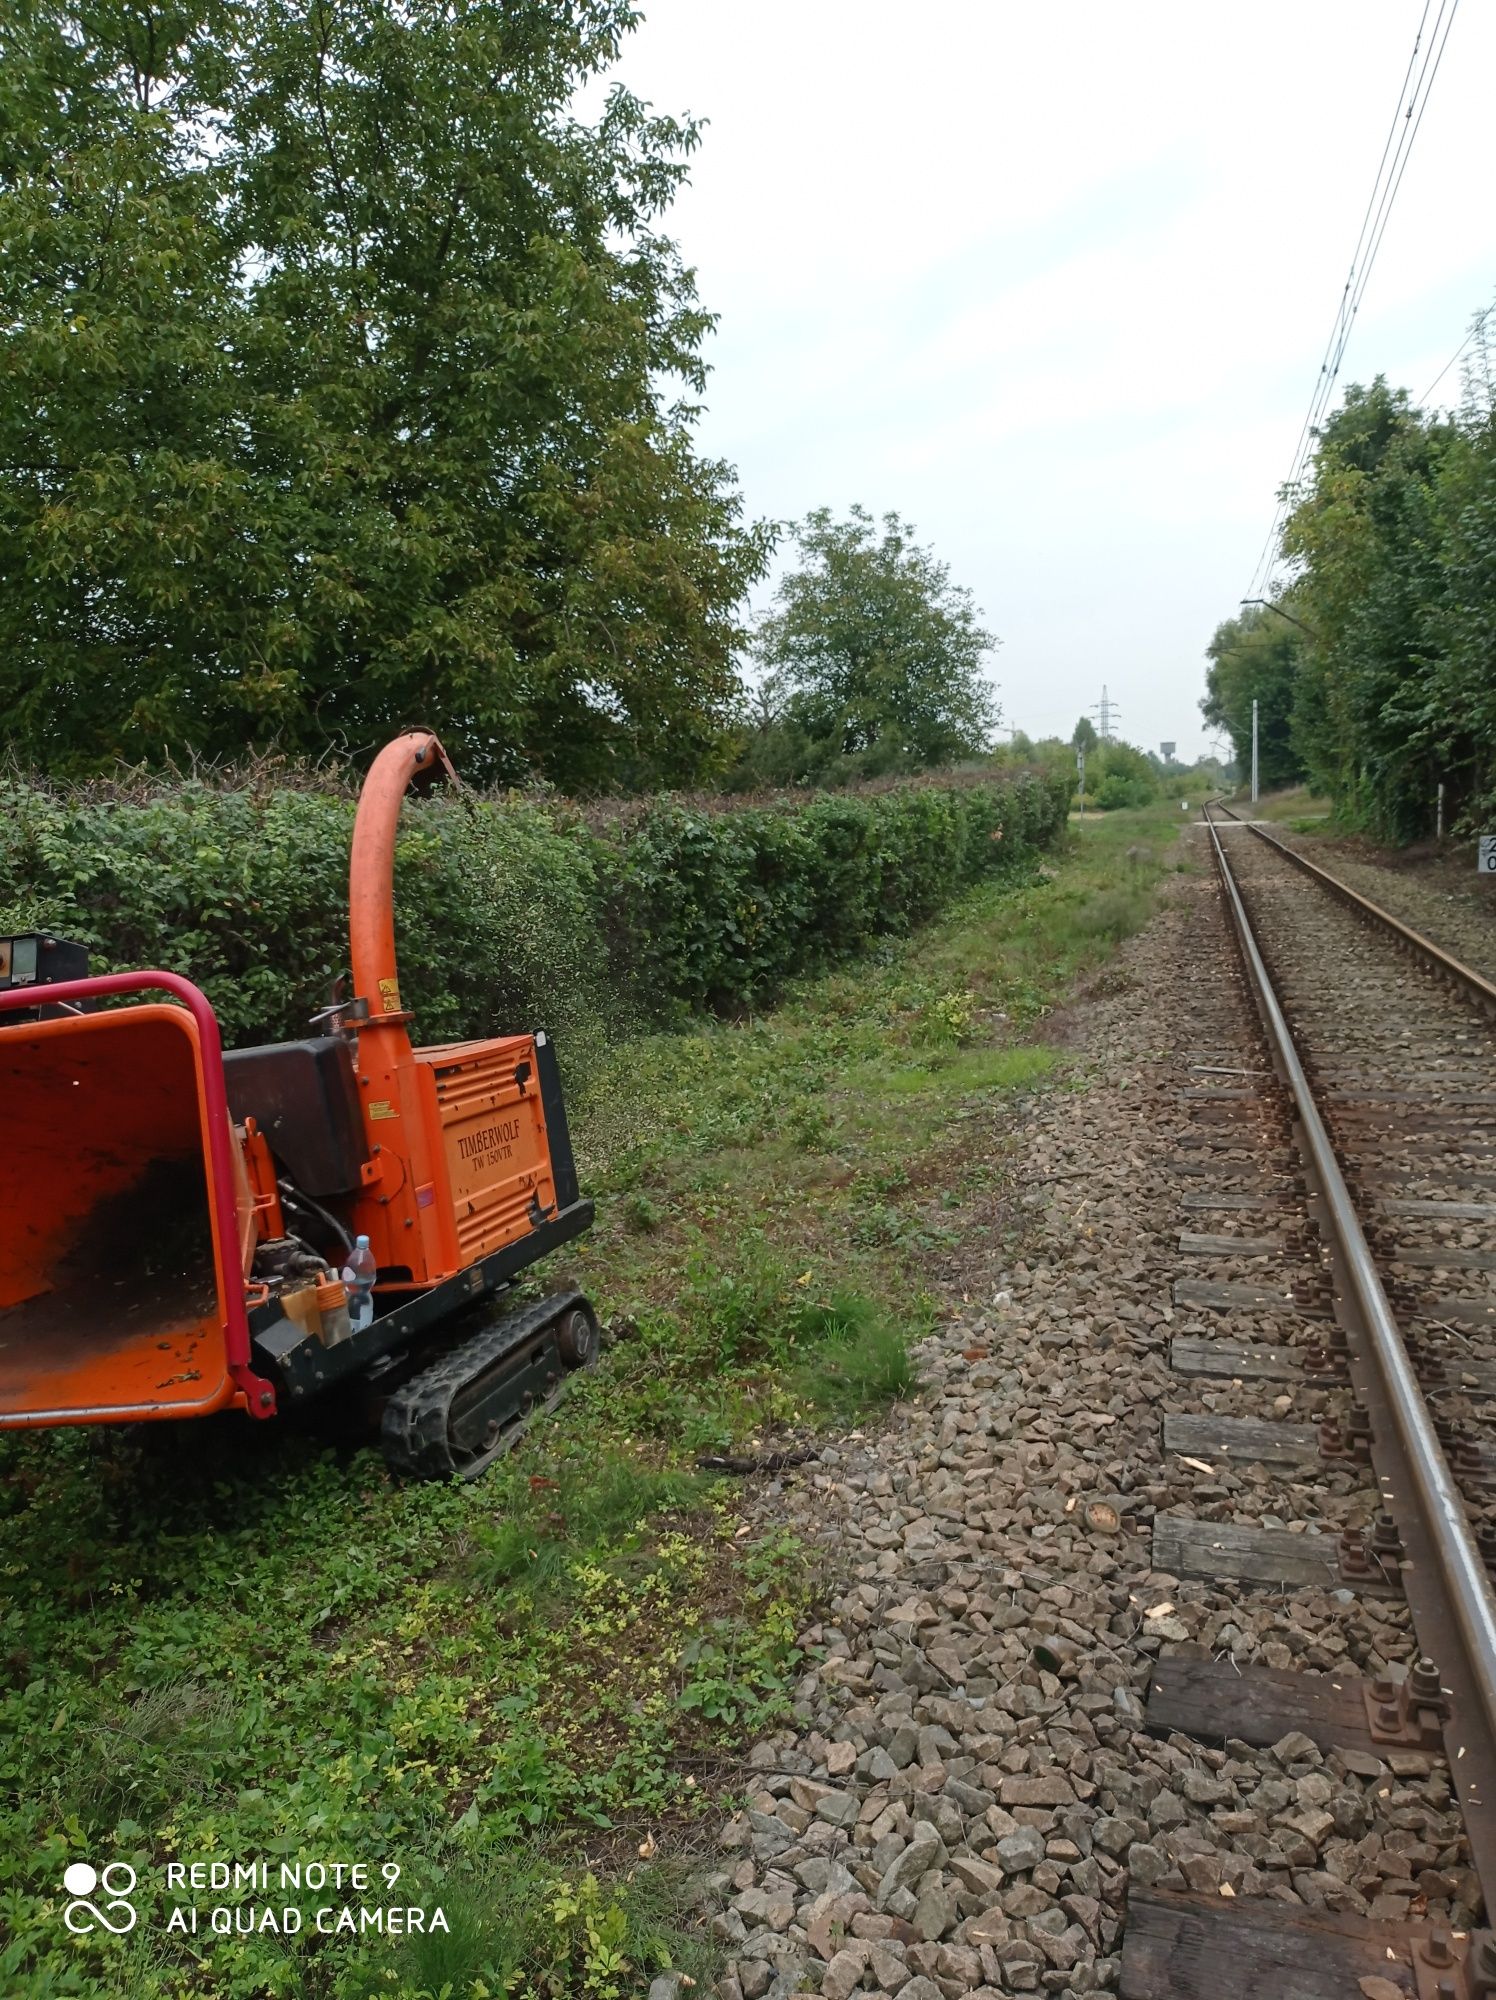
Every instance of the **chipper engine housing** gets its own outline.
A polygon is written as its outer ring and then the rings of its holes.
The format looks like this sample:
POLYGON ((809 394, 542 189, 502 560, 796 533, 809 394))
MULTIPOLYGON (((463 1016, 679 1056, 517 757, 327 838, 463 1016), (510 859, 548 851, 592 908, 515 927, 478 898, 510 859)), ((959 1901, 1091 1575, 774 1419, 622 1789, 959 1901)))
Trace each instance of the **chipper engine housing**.
POLYGON ((582 1295, 568 1291, 501 1314, 472 1309, 592 1222, 592 1203, 580 1198, 554 1049, 544 1032, 413 1048, 394 955, 393 868, 398 812, 407 787, 454 774, 430 732, 408 732, 379 753, 360 795, 350 862, 351 999, 329 1008, 310 1039, 224 1053, 210 1003, 187 979, 159 970, 89 977, 80 947, 46 935, 0 940, 0 1428, 184 1418, 236 1407, 259 1419, 326 1395, 378 1395, 386 1454, 398 1469, 425 1476, 475 1475, 511 1441, 530 1413, 559 1393, 566 1372, 596 1355, 597 1321, 582 1295), (367 1236, 378 1267, 372 1319, 358 1325, 339 1274, 358 1235, 367 1236))

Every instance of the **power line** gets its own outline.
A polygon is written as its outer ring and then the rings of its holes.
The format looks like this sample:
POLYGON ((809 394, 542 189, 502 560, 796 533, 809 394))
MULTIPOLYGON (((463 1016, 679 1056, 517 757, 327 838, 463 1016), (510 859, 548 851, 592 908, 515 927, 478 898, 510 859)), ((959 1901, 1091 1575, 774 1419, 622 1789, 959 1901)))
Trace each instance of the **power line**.
POLYGON ((1460 346, 1445 364, 1418 400, 1418 407, 1426 406, 1429 399, 1452 367, 1459 361, 1480 335, 1488 318, 1496 308, 1495 302, 1478 313, 1469 332, 1460 346))
MULTIPOLYGON (((1327 404, 1391 213, 1442 56, 1458 0, 1453 0, 1443 38, 1434 48, 1444 16, 1446 0, 1442 0, 1429 47, 1403 119, 1403 128, 1376 214, 1372 232, 1347 314, 1344 318, 1328 374, 1319 389, 1317 423, 1327 404)), ((1299 471, 1309 455, 1307 445, 1300 457, 1299 471)))
MULTIPOLYGON (((1316 432, 1322 423, 1408 160, 1453 23, 1459 0, 1441 0, 1425 56, 1404 109, 1401 104, 1422 43, 1430 0, 1426 0, 1391 129, 1397 132, 1396 146, 1386 141, 1376 183, 1369 199, 1336 322, 1296 450, 1285 491, 1292 493, 1312 453, 1316 432)), ((1264 551, 1263 587, 1267 586, 1276 567, 1276 540, 1291 502, 1281 497, 1264 551)))
MULTIPOLYGON (((1385 196, 1376 233, 1369 249, 1363 279, 1355 302, 1358 307, 1378 251, 1419 130, 1440 68, 1459 0, 1452 0, 1447 25, 1435 51, 1431 44, 1430 55, 1425 58, 1424 71, 1428 79, 1414 120, 1406 129, 1406 142, 1402 149, 1401 161, 1385 196)), ((1440 22, 1444 11, 1441 3, 1440 14, 1435 20, 1434 39, 1438 39, 1440 22)), ((1351 328, 1347 326, 1340 350, 1342 356, 1351 328)), ((1411 102, 1407 117, 1412 118, 1411 102)))
MULTIPOLYGON (((1431 1, 1426 0, 1380 158, 1373 187, 1366 204, 1347 275, 1319 369, 1314 390, 1296 442, 1286 487, 1293 485, 1311 440, 1333 373, 1337 343, 1349 321, 1361 253, 1384 180, 1400 117, 1407 131, 1403 102, 1416 64, 1431 1)), ((1280 498, 1252 576, 1248 596, 1256 592, 1260 581, 1270 575, 1274 550, 1287 506, 1280 498)))
MULTIPOLYGON (((1289 484, 1294 478, 1313 431, 1317 398, 1330 377, 1331 364, 1337 341, 1347 317, 1362 251, 1403 109, 1403 103, 1420 49, 1431 0, 1426 0, 1379 161, 1371 194, 1368 198, 1338 306, 1316 380, 1316 387, 1295 445, 1289 484)), ((1284 511, 1281 501, 1252 576, 1252 592, 1257 589, 1258 579, 1270 557, 1284 511)))
MULTIPOLYGON (((1275 574, 1278 539, 1294 491, 1303 474, 1335 385, 1356 317, 1371 274, 1451 30, 1459 0, 1441 0, 1426 53, 1401 118, 1401 128, 1388 165, 1388 145, 1384 144, 1382 161, 1358 239, 1356 259, 1365 244, 1365 256, 1358 265, 1354 258, 1342 297, 1341 307, 1296 451, 1254 579, 1261 574, 1265 590, 1275 574)), ((1404 92, 1417 59, 1430 2, 1426 1, 1403 85, 1404 92)))
MULTIPOLYGON (((1291 494, 1302 474, 1336 382, 1362 298, 1365 294, 1457 12, 1459 0, 1440 0, 1421 66, 1414 78, 1432 0, 1426 0, 1375 179, 1362 221, 1336 314, 1282 495, 1291 494)), ((1277 567, 1276 554, 1281 528, 1291 502, 1281 496, 1253 574, 1248 596, 1268 586, 1277 567)))

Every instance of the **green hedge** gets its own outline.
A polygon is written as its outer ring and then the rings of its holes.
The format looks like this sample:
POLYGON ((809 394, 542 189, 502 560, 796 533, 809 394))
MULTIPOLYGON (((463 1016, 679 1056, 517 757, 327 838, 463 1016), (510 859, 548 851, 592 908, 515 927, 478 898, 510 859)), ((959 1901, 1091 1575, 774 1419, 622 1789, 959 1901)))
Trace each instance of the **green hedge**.
MULTIPOLYGON (((397 854, 396 891, 402 988, 425 1041, 544 1024, 564 1035, 620 1010, 658 1020, 691 1008, 761 1005, 793 975, 818 969, 927 918, 956 889, 1005 859, 1024 857, 1053 838, 1065 815, 1064 786, 1031 773, 985 781, 927 782, 721 811, 668 799, 590 826, 569 808, 450 794, 406 804, 397 854)), ((230 1045, 299 1035, 346 963, 346 870, 355 801, 337 792, 259 785, 236 788, 189 782, 146 796, 71 795, 13 780, 0 782, 0 932, 44 926, 88 943, 98 970, 157 965, 188 974, 210 995, 230 1045)))
POLYGON ((904 931, 932 915, 958 889, 1001 862, 1024 858, 1051 841, 1066 816, 1069 784, 1024 772, 1003 782, 909 785, 878 793, 826 793, 795 809, 776 806, 709 813, 662 800, 631 828, 625 845, 617 901, 636 985, 694 1007, 737 1008, 757 1004, 799 973, 815 971, 862 950, 879 934, 904 931))

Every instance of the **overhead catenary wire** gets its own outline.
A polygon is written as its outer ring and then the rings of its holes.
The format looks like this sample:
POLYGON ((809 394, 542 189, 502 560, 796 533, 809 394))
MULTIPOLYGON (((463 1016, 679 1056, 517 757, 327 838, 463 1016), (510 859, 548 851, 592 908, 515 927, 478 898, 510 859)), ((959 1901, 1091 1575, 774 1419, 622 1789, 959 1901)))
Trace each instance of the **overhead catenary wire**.
POLYGON ((1431 0, 1426 0, 1375 183, 1365 211, 1336 320, 1295 451, 1290 473, 1283 488, 1253 581, 1254 592, 1260 576, 1266 591, 1275 572, 1278 538, 1295 489, 1307 463, 1337 381, 1348 342, 1437 73, 1459 1, 1441 0, 1420 68, 1409 92, 1407 88, 1418 58, 1431 0))
POLYGON ((1460 345, 1446 362, 1418 400, 1420 407, 1426 406, 1434 392, 1449 372, 1461 359, 1481 335, 1487 320, 1496 309, 1496 301, 1476 315, 1469 331, 1460 345))
MULTIPOLYGON (((1363 294, 1380 245, 1435 83, 1460 0, 1449 0, 1448 19, 1441 39, 1439 31, 1445 13, 1442 2, 1419 81, 1422 91, 1415 117, 1411 101, 1406 118, 1412 121, 1405 125, 1406 135, 1395 175, 1384 196, 1375 233, 1369 247, 1357 299, 1363 294)), ((1351 329, 1347 327, 1339 350, 1342 354, 1351 329)))
MULTIPOLYGON (((1294 447, 1290 484, 1309 444, 1316 419, 1316 401, 1328 380, 1339 334, 1346 321, 1364 245, 1401 120, 1407 128, 1403 106, 1420 49, 1431 0, 1424 0, 1423 10, 1377 168, 1375 180, 1364 211, 1340 299, 1316 379, 1316 386, 1294 447)), ((1274 545, 1283 512, 1281 502, 1252 577, 1251 589, 1254 593, 1274 545)))
POLYGON ((1374 267, 1454 22, 1460 0, 1440 0, 1426 44, 1425 30, 1434 0, 1426 0, 1370 195, 1364 212, 1341 297, 1291 463, 1246 596, 1267 594, 1276 569, 1279 538, 1293 492, 1308 460, 1335 385, 1359 308, 1374 267))

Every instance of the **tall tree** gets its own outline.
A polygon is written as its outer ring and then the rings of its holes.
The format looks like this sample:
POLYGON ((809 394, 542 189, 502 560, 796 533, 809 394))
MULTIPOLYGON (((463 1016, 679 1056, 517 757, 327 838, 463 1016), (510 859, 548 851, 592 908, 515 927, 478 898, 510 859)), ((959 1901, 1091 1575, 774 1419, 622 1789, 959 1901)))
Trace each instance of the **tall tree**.
POLYGON ((416 717, 441 725, 469 769, 495 779, 537 770, 574 786, 690 777, 710 758, 736 695, 737 606, 768 555, 765 532, 743 526, 730 468, 695 455, 690 436, 708 318, 673 244, 657 230, 699 135, 616 88, 590 125, 569 109, 578 86, 610 65, 636 15, 624 0, 30 0, 0 23, 0 695, 15 748, 54 770, 186 749, 214 756, 255 744, 359 749, 416 717))
POLYGON ((1446 783, 1448 818, 1462 814, 1471 825, 1490 826, 1496 813, 1496 558, 1496 421, 1487 366, 1479 397, 1472 397, 1440 463, 1435 497, 1441 589, 1433 620, 1435 640, 1423 674, 1424 716, 1420 727, 1439 781, 1446 783))
POLYGON ((795 529, 801 563, 780 582, 773 611, 760 622, 753 644, 759 663, 787 693, 785 716, 819 761, 854 760, 863 771, 930 767, 984 751, 1000 713, 983 665, 997 642, 980 624, 968 590, 951 582, 948 566, 913 540, 913 530, 892 512, 879 521, 856 505, 845 521, 836 521, 827 507, 814 511, 795 529))
POLYGON ((1088 717, 1083 715, 1077 722, 1071 738, 1072 746, 1077 750, 1088 754, 1096 748, 1099 740, 1097 730, 1088 717))
POLYGON ((1238 770, 1250 773, 1252 752, 1252 715, 1254 699, 1258 707, 1259 782, 1268 789, 1290 785, 1302 779, 1305 769, 1293 741, 1292 726, 1302 631, 1280 612, 1249 606, 1237 617, 1220 623, 1208 647, 1207 693, 1200 706, 1207 722, 1229 734, 1238 770))
POLYGON ((1392 391, 1380 376, 1367 388, 1352 386, 1320 435, 1314 465, 1284 528, 1283 549, 1300 570, 1292 597, 1312 635, 1301 645, 1295 696, 1293 740, 1312 777, 1347 811, 1381 833, 1406 840, 1432 824, 1437 780, 1439 719, 1429 700, 1428 665, 1437 652, 1444 586, 1436 487, 1453 428, 1414 409, 1405 391, 1392 391))

